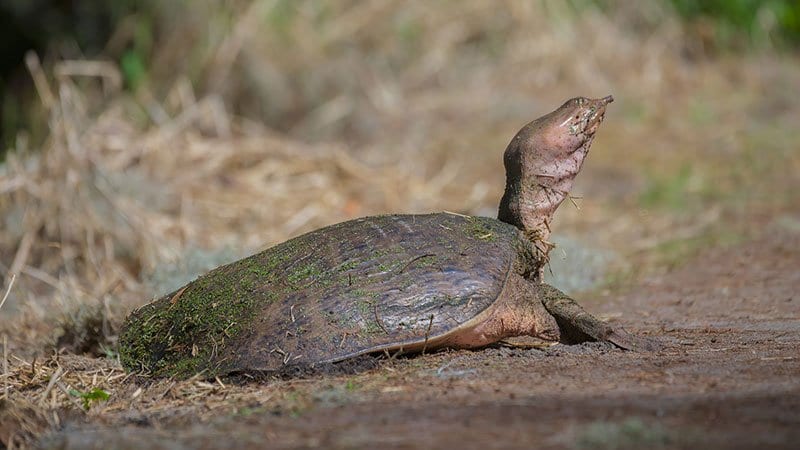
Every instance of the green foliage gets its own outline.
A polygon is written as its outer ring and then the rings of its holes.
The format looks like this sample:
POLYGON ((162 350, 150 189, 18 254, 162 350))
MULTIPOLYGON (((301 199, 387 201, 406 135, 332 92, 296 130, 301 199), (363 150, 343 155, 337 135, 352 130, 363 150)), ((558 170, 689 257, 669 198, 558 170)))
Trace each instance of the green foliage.
POLYGON ((298 12, 295 5, 289 0, 278 0, 274 5, 267 13, 266 21, 269 26, 279 34, 285 34, 292 25, 296 15, 298 12))
POLYGON ((82 402, 83 408, 87 411, 89 410, 93 402, 107 401, 110 397, 109 393, 99 388, 95 388, 90 391, 86 392, 81 392, 77 390, 73 389, 69 390, 69 393, 71 396, 80 398, 82 402))
POLYGON ((701 234, 687 238, 678 238, 666 240, 655 247, 652 251, 657 266, 671 268, 676 267, 684 263, 689 259, 697 255, 701 250, 715 247, 719 248, 732 246, 740 243, 746 238, 743 234, 734 230, 726 229, 724 225, 713 226, 701 234))
POLYGON ((120 66, 126 85, 131 91, 135 91, 145 80, 147 75, 147 62, 152 49, 154 36, 151 17, 144 15, 134 16, 135 24, 131 48, 123 53, 120 60, 120 66))
POLYGON ((759 43, 765 40, 775 41, 775 43, 795 45, 800 44, 800 2, 793 0, 668 0, 676 12, 686 20, 692 22, 700 20, 711 21, 716 41, 724 46, 733 44, 739 39, 744 38, 751 43, 759 43))
POLYGON ((677 172, 664 175, 659 175, 651 174, 648 185, 639 198, 640 205, 647 208, 659 207, 663 207, 675 210, 681 210, 685 209, 688 203, 689 185, 692 175, 692 167, 688 164, 684 164, 677 172))
POLYGON ((120 61, 120 66, 126 85, 133 91, 135 91, 144 79, 146 75, 146 69, 142 57, 137 53, 133 51, 127 51, 122 57, 120 61))

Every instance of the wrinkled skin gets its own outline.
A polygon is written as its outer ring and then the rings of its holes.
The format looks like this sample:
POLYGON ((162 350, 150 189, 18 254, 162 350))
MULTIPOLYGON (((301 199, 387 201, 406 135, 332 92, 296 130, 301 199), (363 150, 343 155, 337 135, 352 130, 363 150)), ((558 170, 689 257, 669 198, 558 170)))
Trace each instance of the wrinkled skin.
POLYGON ((614 100, 611 96, 600 99, 574 98, 567 101, 558 109, 528 124, 519 131, 509 144, 504 155, 507 181, 504 195, 499 208, 498 219, 522 229, 531 240, 541 246, 546 253, 550 246, 546 241, 550 233, 550 222, 555 211, 571 190, 574 178, 581 169, 597 130, 604 117, 606 105, 614 100))

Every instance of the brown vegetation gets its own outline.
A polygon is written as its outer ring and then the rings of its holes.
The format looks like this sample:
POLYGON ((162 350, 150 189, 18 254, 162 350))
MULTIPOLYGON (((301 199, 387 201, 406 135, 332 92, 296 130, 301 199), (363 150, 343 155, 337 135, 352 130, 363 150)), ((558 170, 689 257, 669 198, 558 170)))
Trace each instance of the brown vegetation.
POLYGON ((229 387, 224 380, 132 382, 117 361, 114 349, 117 329, 126 312, 211 267, 320 226, 367 214, 448 210, 493 216, 502 188, 502 149, 518 127, 572 95, 616 95, 576 188, 581 210, 564 205, 554 228, 588 236, 628 258, 610 275, 636 276, 674 264, 698 248, 749 237, 773 216, 798 206, 800 115, 798 61, 773 54, 720 56, 712 60, 694 54, 677 21, 656 2, 625 3, 604 12, 591 7, 577 12, 561 3, 459 1, 456 6, 371 1, 339 6, 321 23, 308 3, 285 25, 263 32, 258 18, 274 13, 271 2, 255 1, 234 15, 233 24, 200 59, 202 95, 172 69, 189 44, 176 38, 166 41, 156 56, 151 80, 134 94, 121 90, 117 66, 97 61, 63 61, 44 71, 33 54, 27 61, 49 123, 49 135, 41 148, 30 148, 22 134, 0 168, 0 271, 11 294, 0 311, 4 362, 0 414, 0 441, 8 447, 29 446, 41 435, 74 418, 103 424, 104 416, 149 421, 176 411, 191 411, 200 420, 230 412, 230 404, 271 404, 287 412, 301 409, 292 393, 297 380, 229 387), (230 112, 266 107, 271 127, 230 112), (91 394, 96 388, 111 395, 107 402, 91 394))

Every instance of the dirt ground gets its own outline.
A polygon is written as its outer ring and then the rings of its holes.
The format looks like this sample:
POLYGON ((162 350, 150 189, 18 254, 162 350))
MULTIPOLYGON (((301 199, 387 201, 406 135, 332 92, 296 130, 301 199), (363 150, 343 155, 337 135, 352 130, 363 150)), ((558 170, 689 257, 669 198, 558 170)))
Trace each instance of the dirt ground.
POLYGON ((762 237, 733 247, 708 250, 669 273, 648 278, 622 292, 581 299, 586 307, 633 332, 658 338, 665 346, 660 352, 632 353, 595 343, 530 350, 500 346, 479 351, 454 351, 378 362, 376 367, 350 375, 317 375, 300 379, 238 384, 228 380, 207 384, 208 394, 199 399, 176 392, 175 383, 156 386, 131 378, 129 404, 84 416, 62 417, 60 431, 44 438, 40 445, 53 448, 358 448, 795 448, 800 437, 800 300, 800 235, 794 226, 768 225, 762 237), (170 408, 137 407, 135 390, 142 386, 172 401, 170 408))

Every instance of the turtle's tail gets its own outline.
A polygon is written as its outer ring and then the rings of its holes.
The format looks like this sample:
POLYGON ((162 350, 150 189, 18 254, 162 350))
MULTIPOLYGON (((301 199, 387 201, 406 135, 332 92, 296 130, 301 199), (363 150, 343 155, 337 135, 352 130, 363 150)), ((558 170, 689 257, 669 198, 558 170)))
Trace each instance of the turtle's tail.
POLYGON ((577 302, 561 291, 549 285, 543 283, 541 286, 542 302, 549 313, 554 316, 561 332, 561 342, 568 344, 574 344, 589 341, 607 341, 625 350, 642 351, 656 351, 662 347, 654 340, 633 335, 619 327, 613 327, 601 321, 584 310, 577 302))

